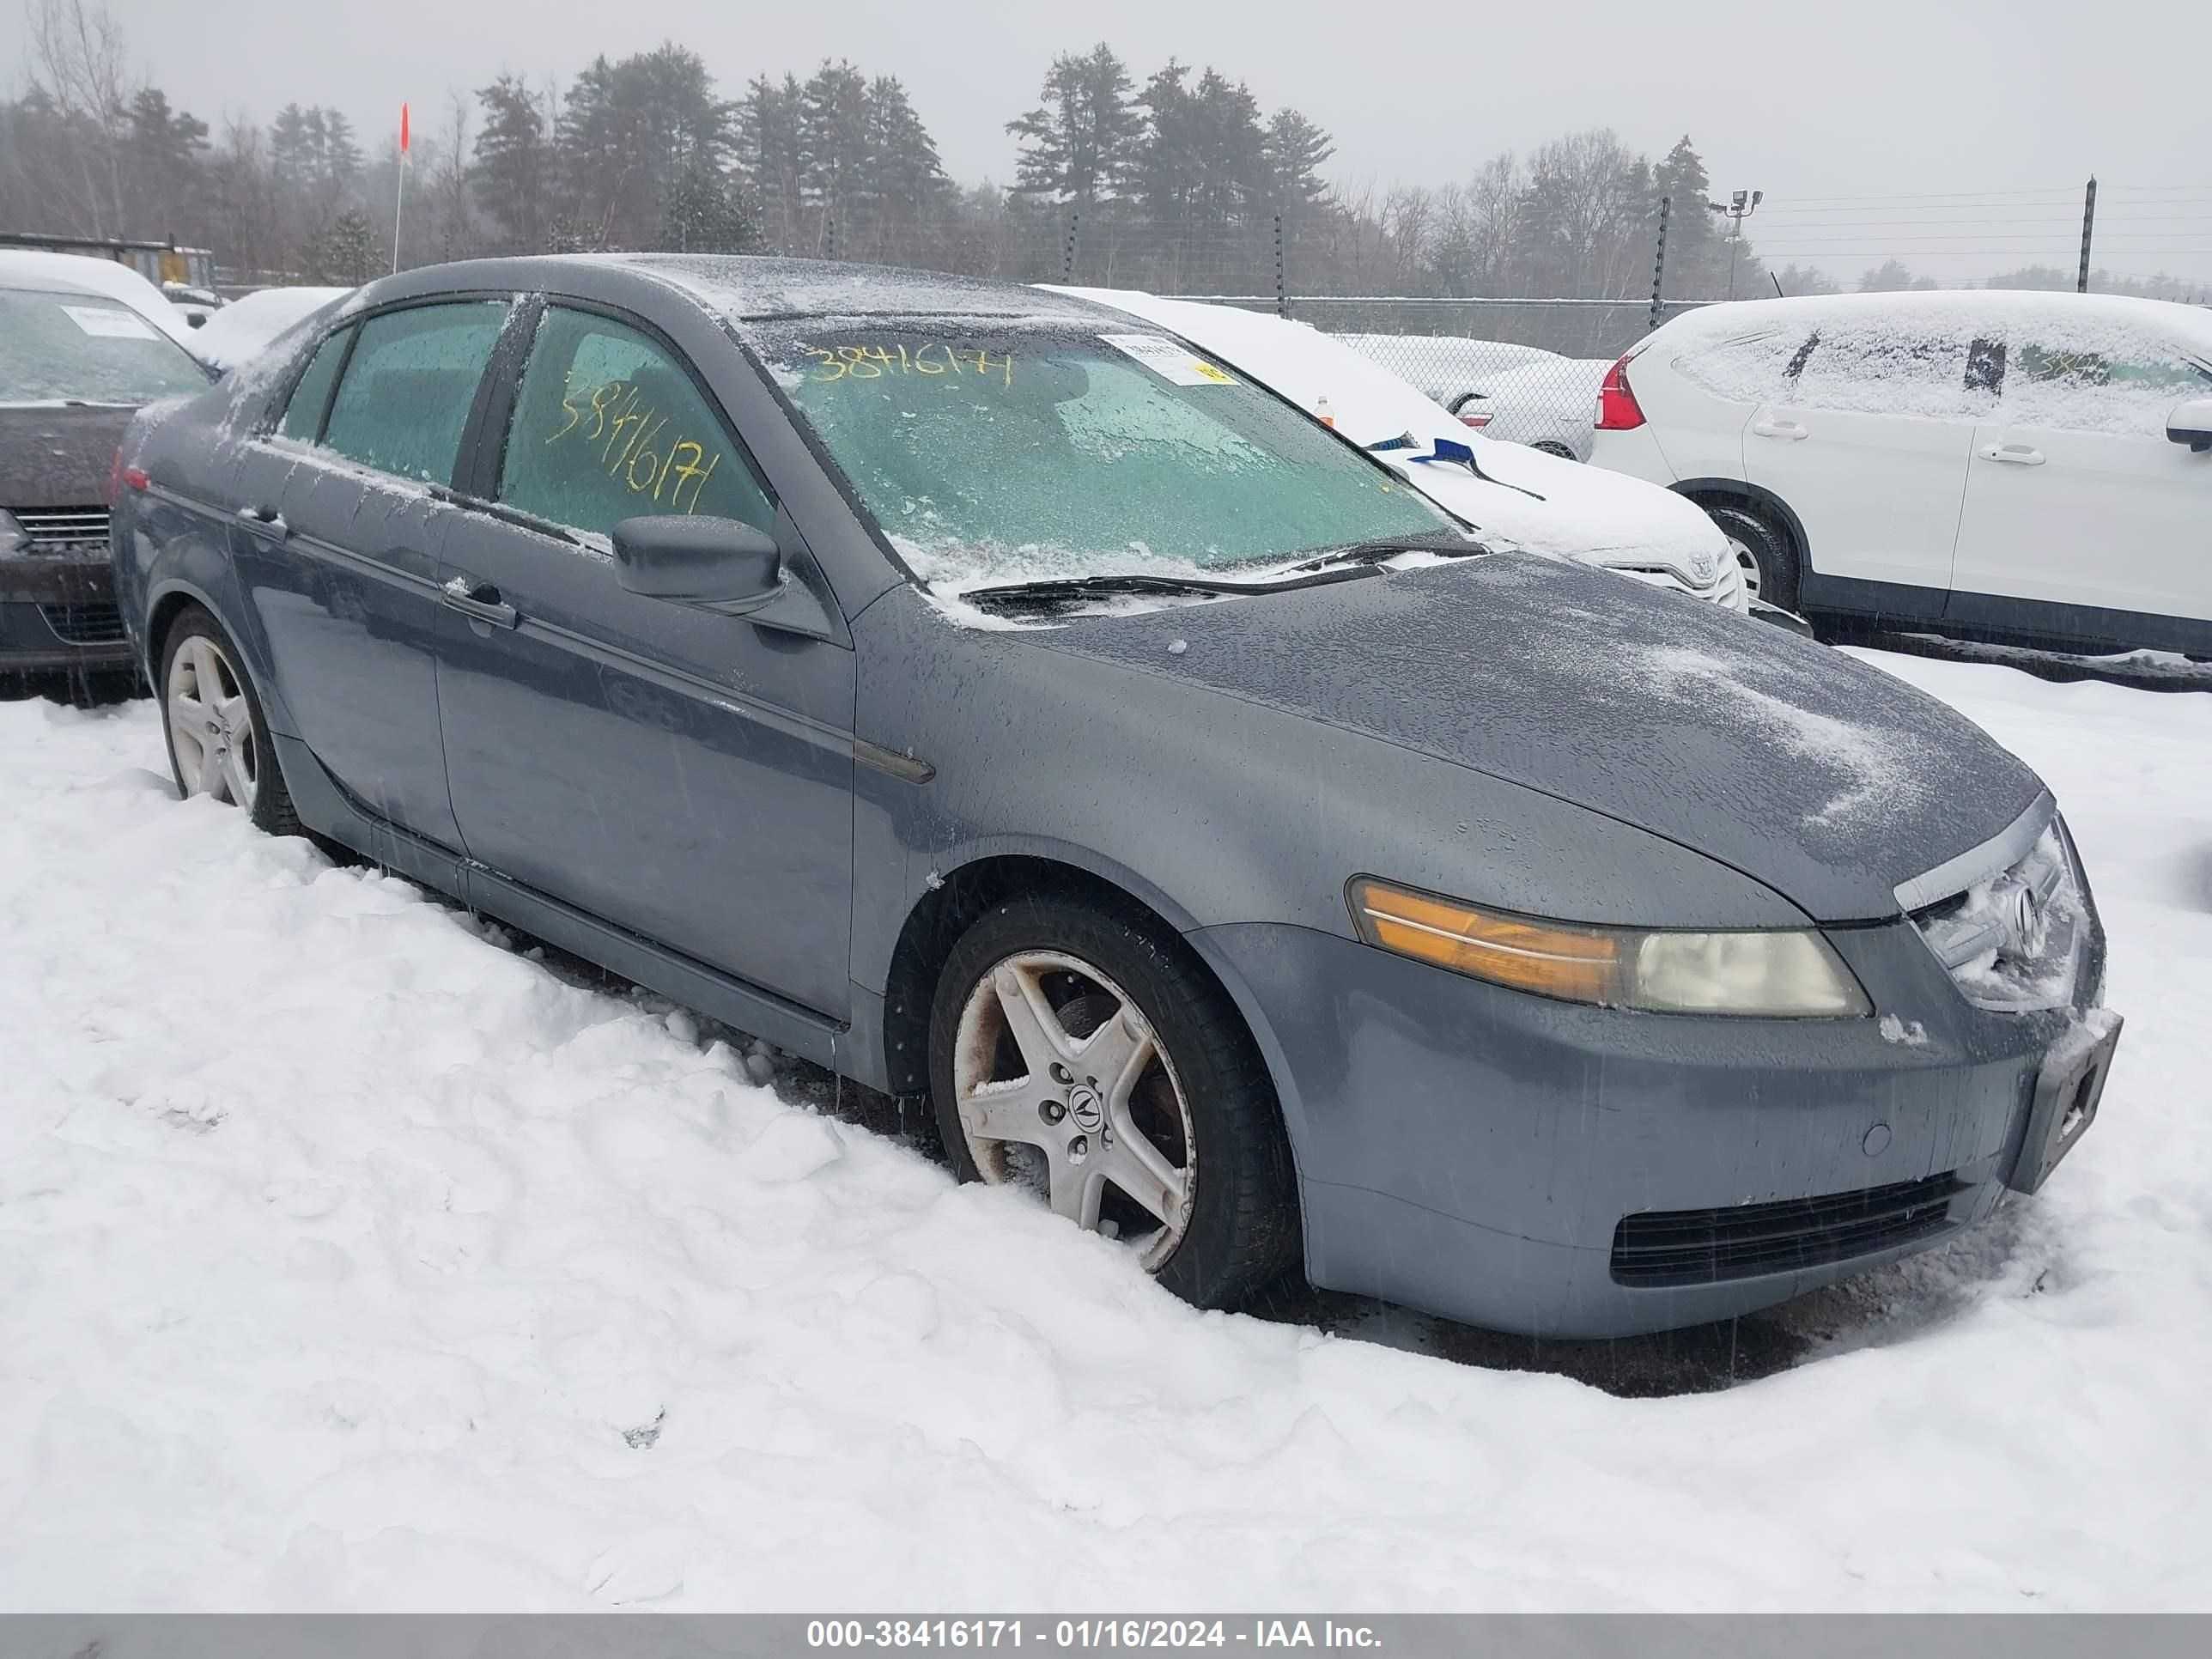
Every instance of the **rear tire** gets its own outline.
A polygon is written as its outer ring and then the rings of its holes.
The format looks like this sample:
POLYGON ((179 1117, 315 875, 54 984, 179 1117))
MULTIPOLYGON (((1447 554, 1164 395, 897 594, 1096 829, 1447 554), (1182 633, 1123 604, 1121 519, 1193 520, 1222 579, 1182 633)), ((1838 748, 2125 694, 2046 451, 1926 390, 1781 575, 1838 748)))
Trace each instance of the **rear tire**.
POLYGON ((1079 1224, 1125 1238, 1164 1286, 1199 1307, 1237 1309, 1279 1284, 1299 1261, 1300 1232, 1294 1171, 1271 1078, 1240 1015, 1182 944, 1134 908, 1068 895, 1013 896, 993 905, 954 946, 933 997, 929 1053, 932 1102, 951 1165, 963 1180, 1035 1186, 1042 1198, 1079 1224), (1116 1048, 1131 1055, 1129 1087, 1113 1091, 1119 1063, 1097 1058, 1116 1048))
POLYGON ((1749 597, 1793 612, 1798 610, 1800 580, 1799 561, 1789 535, 1762 513, 1736 503, 1708 501, 1701 503, 1728 540, 1742 571, 1749 597))
POLYGON ((202 793, 245 810, 255 827, 272 836, 303 834, 276 760, 265 714, 243 665, 243 656, 209 611, 194 603, 179 611, 162 644, 156 696, 161 708, 165 740, 180 798, 202 793))

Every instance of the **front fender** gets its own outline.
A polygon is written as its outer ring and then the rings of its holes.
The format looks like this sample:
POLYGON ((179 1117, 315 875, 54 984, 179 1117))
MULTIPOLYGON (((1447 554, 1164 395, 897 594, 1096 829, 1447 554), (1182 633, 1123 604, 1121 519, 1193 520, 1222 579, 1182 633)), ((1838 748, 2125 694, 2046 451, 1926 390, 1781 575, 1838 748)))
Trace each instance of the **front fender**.
POLYGON ((1185 932, 1239 923, 1279 923, 1353 938, 1344 890, 1350 877, 1368 873, 1514 911, 1623 926, 1784 927, 1807 925, 1799 908, 1734 869, 1642 829, 1431 755, 1176 678, 1051 647, 1049 631, 994 631, 957 626, 910 587, 890 592, 857 621, 859 736, 930 769, 859 769, 855 797, 853 977, 865 990, 883 991, 904 922, 934 886, 978 859, 1014 854, 1056 860, 1114 884, 1185 932))

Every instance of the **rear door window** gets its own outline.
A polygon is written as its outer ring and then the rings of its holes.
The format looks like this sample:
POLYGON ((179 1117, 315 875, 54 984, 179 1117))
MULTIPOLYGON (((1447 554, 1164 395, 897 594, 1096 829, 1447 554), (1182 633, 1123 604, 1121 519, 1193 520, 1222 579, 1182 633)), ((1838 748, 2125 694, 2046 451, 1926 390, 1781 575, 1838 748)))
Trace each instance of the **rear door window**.
POLYGON ((359 325, 360 336, 331 407, 321 441, 329 448, 366 466, 410 479, 440 484, 452 483, 463 430, 507 313, 506 302, 471 301, 415 307, 373 317, 359 325))
POLYGON ((304 442, 314 442, 320 435, 322 420, 330 402, 330 394, 353 331, 349 327, 333 333, 320 345, 293 391, 279 428, 282 435, 304 442))
POLYGON ((1801 356, 1789 401, 1802 406, 1842 411, 1939 418, 1965 418, 1990 401, 1986 391, 1970 393, 1967 387, 1971 340, 1966 333, 1920 327, 1902 318, 1827 324, 1801 356))
POLYGON ((597 314, 554 305, 541 320, 520 385, 501 468, 499 499, 521 511, 592 537, 605 537, 624 518, 653 514, 708 515, 736 519, 767 531, 774 526, 775 504, 714 408, 670 349, 637 329, 597 314))
POLYGON ((1757 404, 1787 395, 1789 368, 1808 344, 1808 336, 1801 329, 1768 329, 1757 333, 1698 346, 1678 357, 1674 367, 1686 379, 1723 401, 1757 404))

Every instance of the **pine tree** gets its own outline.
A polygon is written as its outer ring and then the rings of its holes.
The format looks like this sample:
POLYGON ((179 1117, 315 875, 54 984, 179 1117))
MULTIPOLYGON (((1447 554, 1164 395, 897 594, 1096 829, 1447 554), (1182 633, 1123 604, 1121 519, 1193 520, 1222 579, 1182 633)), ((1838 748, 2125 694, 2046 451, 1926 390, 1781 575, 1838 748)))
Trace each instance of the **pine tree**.
POLYGON ((867 147, 866 84, 860 71, 846 60, 833 64, 826 59, 802 88, 799 114, 801 197, 811 216, 811 252, 844 254, 859 246, 865 228, 857 222, 866 187, 867 147))
POLYGON ((1132 84, 1126 65, 1103 41, 1084 56, 1065 53, 1056 56, 1043 83, 1039 106, 1006 125, 1022 145, 1017 165, 1017 188, 1026 194, 1088 209, 1115 193, 1121 185, 1141 130, 1140 112, 1129 98, 1132 84))
POLYGON ((192 216, 208 143, 209 126, 189 113, 173 110, 164 92, 149 86, 136 93, 129 107, 125 142, 126 191, 132 222, 141 227, 134 234, 172 235, 192 216))
POLYGON ((1318 209, 1329 191, 1318 170, 1335 154, 1332 137, 1297 110, 1287 106, 1277 110, 1269 118, 1263 143, 1263 154, 1277 202, 1286 210, 1318 209))
POLYGON ((506 251, 535 252, 545 248, 555 158, 539 106, 520 78, 503 75, 476 93, 484 119, 474 143, 471 181, 478 204, 497 224, 506 251))
POLYGON ((795 76, 787 73, 780 84, 762 75, 750 82, 735 118, 738 165, 760 210, 764 245, 788 252, 797 250, 800 232, 804 167, 799 114, 804 92, 795 76))
POLYGON ((357 285, 370 279, 376 256, 374 236, 365 215, 359 207, 349 207, 337 216, 315 240, 308 250, 309 273, 315 282, 328 284, 357 285))
POLYGON ((695 161, 677 177, 665 195, 659 235, 654 246, 664 251, 697 253, 732 254, 757 252, 760 245, 758 222, 739 182, 729 179, 702 161, 695 161))

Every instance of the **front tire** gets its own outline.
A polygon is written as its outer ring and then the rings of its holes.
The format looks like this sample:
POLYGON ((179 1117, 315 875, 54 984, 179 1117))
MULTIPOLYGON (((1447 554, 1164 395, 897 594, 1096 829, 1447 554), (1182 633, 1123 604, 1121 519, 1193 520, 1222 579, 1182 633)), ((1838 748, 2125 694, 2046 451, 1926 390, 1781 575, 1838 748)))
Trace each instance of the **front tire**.
POLYGON ((951 1165, 961 1178, 1027 1187, 1071 1221, 1124 1241, 1146 1268, 1180 1297, 1201 1307, 1237 1308, 1272 1287, 1297 1262, 1299 1239, 1294 1175, 1271 1079, 1236 1009, 1178 940, 1131 909, 1060 896, 1018 896, 995 902, 956 945, 937 986, 930 1033, 930 1073, 934 1112, 951 1165))
POLYGON ((1742 572, 1748 597, 1795 613, 1798 608, 1800 571, 1796 550, 1788 535, 1761 514, 1737 504, 1708 501, 1701 503, 1726 538, 1742 572))
POLYGON ((181 798, 204 795, 244 810, 255 827, 272 835, 297 835, 302 831, 270 744, 265 715, 243 665, 243 658, 211 613, 195 603, 178 612, 163 642, 158 690, 172 770, 181 798))

